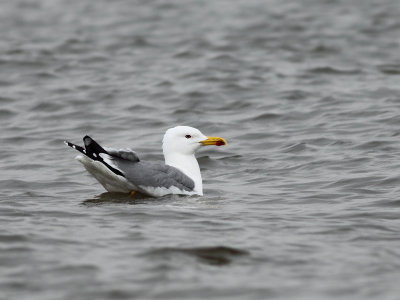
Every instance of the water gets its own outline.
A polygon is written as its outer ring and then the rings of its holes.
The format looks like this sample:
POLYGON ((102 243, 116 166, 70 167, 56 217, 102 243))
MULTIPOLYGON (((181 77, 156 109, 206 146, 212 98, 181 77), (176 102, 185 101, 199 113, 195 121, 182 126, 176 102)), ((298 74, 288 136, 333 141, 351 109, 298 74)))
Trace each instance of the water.
POLYGON ((0 12, 0 142, 0 299, 333 299, 399 299, 400 265, 400 138, 400 8, 398 0, 302 1, 252 0, 222 1, 66 1, 56 0, 22 1, 3 1, 0 12), (202 149, 198 154, 204 181, 204 197, 169 196, 160 199, 134 198, 108 193, 73 160, 75 153, 61 142, 65 139, 78 143, 86 133, 105 145, 134 148, 143 159, 162 160, 161 141, 165 129, 179 124, 191 125, 210 135, 227 138, 228 146, 202 149))

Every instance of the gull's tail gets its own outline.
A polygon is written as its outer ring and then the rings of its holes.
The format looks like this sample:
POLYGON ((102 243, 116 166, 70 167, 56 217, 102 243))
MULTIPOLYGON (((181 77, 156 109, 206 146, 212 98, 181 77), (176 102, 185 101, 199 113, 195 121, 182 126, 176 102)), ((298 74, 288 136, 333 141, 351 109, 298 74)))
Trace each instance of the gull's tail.
POLYGON ((95 141, 90 137, 86 135, 83 139, 84 144, 85 148, 82 147, 66 141, 63 142, 70 147, 71 147, 85 155, 93 160, 101 162, 103 164, 114 173, 118 175, 123 176, 125 177, 123 173, 121 171, 110 165, 110 162, 107 158, 107 163, 101 155, 106 155, 110 157, 109 153, 95 141))

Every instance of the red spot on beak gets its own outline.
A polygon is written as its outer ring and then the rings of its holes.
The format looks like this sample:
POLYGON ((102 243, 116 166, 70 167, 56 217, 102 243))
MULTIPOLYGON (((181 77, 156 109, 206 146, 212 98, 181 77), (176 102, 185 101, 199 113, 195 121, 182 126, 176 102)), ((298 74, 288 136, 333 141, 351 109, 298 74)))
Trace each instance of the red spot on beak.
POLYGON ((222 141, 217 141, 216 144, 216 146, 221 146, 226 144, 222 141))

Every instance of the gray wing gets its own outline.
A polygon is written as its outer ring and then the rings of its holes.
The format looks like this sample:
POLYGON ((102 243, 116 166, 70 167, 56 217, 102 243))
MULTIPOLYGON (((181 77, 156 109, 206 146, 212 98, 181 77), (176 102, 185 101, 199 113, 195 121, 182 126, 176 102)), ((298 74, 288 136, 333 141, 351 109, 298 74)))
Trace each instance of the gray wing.
POLYGON ((155 187, 160 187, 169 188, 173 186, 185 191, 191 191, 194 189, 195 185, 193 180, 182 172, 176 168, 160 163, 141 161, 133 161, 113 156, 113 160, 118 169, 122 171, 127 180, 134 184, 136 186, 155 187))
POLYGON ((140 160, 136 152, 129 148, 123 149, 117 149, 109 148, 104 147, 108 154, 114 158, 118 158, 129 161, 135 162, 139 162, 140 160))

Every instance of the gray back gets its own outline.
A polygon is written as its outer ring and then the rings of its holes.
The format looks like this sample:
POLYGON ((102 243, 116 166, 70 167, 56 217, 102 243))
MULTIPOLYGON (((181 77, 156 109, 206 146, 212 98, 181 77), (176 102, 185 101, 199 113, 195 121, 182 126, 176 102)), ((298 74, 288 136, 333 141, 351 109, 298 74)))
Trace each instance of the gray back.
POLYGON ((158 187, 170 188, 172 186, 176 187, 182 190, 188 191, 192 191, 195 185, 193 180, 175 167, 169 166, 162 163, 143 161, 124 160, 118 157, 113 157, 113 160, 118 168, 124 173, 127 180, 137 186, 158 187))

